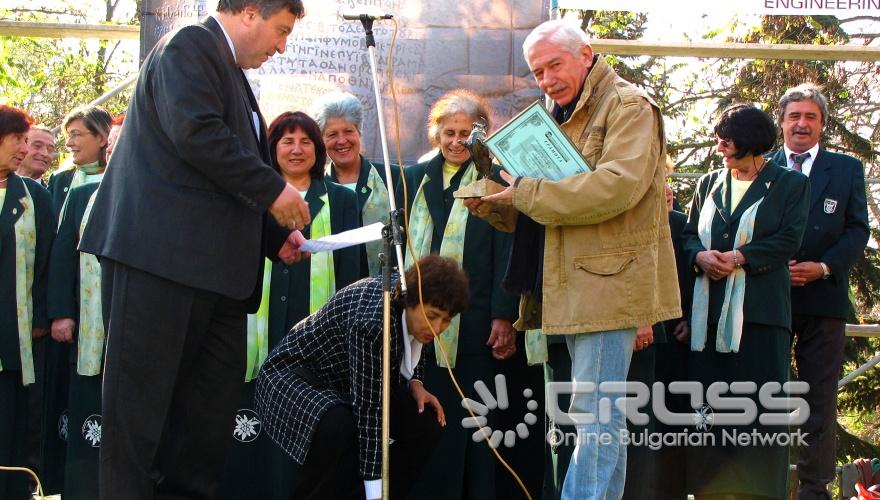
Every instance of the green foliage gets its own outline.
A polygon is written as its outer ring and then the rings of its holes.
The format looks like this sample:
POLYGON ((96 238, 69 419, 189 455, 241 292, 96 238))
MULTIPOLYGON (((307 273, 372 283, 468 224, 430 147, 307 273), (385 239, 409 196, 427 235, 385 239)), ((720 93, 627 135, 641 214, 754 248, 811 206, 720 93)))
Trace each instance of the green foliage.
MULTIPOLYGON (((130 56, 126 57, 117 49, 120 42, 19 37, 0 37, 0 94, 8 104, 25 109, 39 122, 51 127, 59 126, 67 112, 74 107, 91 102, 119 83, 136 70, 136 63, 130 56)), ((58 21, 57 17, 34 11, 0 11, 0 17, 19 21, 46 22, 58 21)), ((124 111, 131 91, 126 91, 102 105, 112 114, 124 111)), ((72 7, 66 14, 65 23, 71 19, 85 21, 84 14, 72 7)))

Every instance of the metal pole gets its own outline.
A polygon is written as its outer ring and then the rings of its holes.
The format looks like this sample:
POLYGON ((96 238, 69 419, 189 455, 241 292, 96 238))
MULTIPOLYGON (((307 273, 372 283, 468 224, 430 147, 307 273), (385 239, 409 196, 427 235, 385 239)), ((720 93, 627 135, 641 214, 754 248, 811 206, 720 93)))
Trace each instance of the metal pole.
MULTIPOLYGON (((390 411, 391 367, 390 325, 391 281, 392 262, 391 257, 391 245, 395 247, 398 269, 403 270, 402 233, 398 223, 398 215, 394 193, 380 91, 375 53, 375 41, 372 30, 373 19, 363 14, 360 18, 364 28, 371 70, 381 143, 382 147, 387 189, 389 193, 390 215, 390 222, 383 230, 384 245, 383 268, 384 303, 383 308, 383 348, 382 371, 382 500, 390 500, 390 411)), ((405 279, 401 279, 401 293, 406 293, 405 279)))

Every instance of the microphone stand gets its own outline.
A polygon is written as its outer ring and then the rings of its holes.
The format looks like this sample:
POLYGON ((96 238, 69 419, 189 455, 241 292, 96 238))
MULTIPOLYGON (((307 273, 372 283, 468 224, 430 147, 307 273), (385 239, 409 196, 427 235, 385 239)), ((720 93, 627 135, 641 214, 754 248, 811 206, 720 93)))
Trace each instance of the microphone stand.
POLYGON ((386 188, 389 194, 390 216, 389 224, 383 228, 384 254, 382 258, 383 264, 383 344, 382 371, 382 500, 390 500, 390 402, 391 380, 391 346, 390 342, 391 328, 391 274, 392 270, 391 247, 394 246, 399 270, 401 275, 401 294, 407 294, 406 282, 402 275, 404 270, 402 229, 399 223, 399 212, 396 206, 395 193, 393 187, 388 148, 378 78, 373 31, 373 18, 363 14, 359 18, 364 27, 373 83, 385 172, 386 188))

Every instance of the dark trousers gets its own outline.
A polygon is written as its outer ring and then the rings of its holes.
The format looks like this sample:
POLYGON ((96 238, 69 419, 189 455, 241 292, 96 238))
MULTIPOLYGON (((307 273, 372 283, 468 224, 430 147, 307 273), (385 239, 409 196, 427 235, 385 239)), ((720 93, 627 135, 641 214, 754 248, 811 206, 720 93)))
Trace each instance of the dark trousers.
MULTIPOLYGON (((5 370, 0 372, 0 465, 16 467, 28 467, 27 433, 28 425, 28 387, 22 386, 22 372, 18 370, 5 370)), ((7 500, 26 500, 31 498, 32 488, 32 481, 30 476, 22 472, 0 471, 0 499, 7 500)))
POLYGON ((246 339, 246 315, 241 301, 185 286, 104 258, 101 263, 105 328, 108 332, 102 401, 103 417, 99 480, 101 499, 207 499, 213 496, 234 422, 234 415, 244 378, 246 339))
POLYGON ((826 485, 834 480, 835 464, 837 401, 837 383, 840 375, 845 341, 845 321, 841 319, 802 315, 794 315, 793 320, 794 348, 798 379, 809 383, 809 392, 802 396, 809 404, 810 414, 808 420, 800 427, 806 434, 807 447, 801 447, 797 468, 799 480, 798 500, 830 499, 826 485))
MULTIPOLYGON (((302 466, 300 483, 294 495, 294 499, 313 500, 335 499, 342 500, 363 500, 365 496, 364 484, 359 472, 359 449, 356 422, 350 406, 338 405, 329 409, 322 417, 314 433, 305 462, 302 466)), ((405 386, 399 385, 392 388, 391 401, 391 431, 390 494, 393 499, 404 499, 439 439, 440 428, 436 415, 432 408, 426 406, 424 413, 418 414, 416 403, 405 386)))

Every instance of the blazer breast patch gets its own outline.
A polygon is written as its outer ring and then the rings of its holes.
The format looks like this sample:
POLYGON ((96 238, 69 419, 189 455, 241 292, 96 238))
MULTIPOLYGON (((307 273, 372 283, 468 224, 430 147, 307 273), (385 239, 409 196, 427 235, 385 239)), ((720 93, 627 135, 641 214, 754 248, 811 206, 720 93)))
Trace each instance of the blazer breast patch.
POLYGON ((826 214, 831 214, 835 213, 839 201, 829 198, 825 198, 823 207, 826 214))

